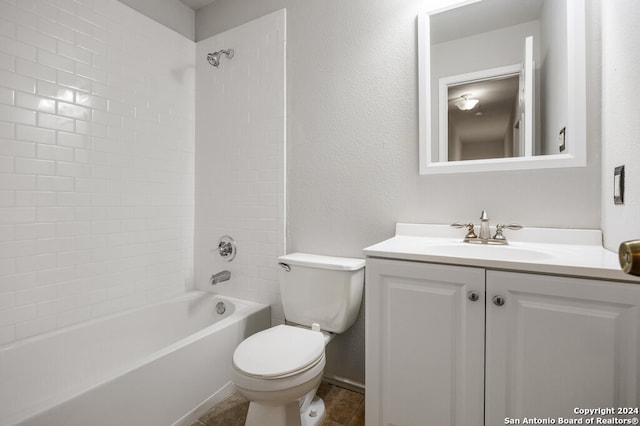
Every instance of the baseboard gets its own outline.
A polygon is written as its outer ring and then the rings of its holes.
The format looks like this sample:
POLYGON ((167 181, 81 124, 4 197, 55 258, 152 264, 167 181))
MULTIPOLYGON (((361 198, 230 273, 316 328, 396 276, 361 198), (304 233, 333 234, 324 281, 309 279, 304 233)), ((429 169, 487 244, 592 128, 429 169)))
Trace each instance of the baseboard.
POLYGON ((325 374, 323 377, 323 381, 341 387, 345 388, 349 390, 363 394, 365 393, 365 385, 345 378, 325 374))

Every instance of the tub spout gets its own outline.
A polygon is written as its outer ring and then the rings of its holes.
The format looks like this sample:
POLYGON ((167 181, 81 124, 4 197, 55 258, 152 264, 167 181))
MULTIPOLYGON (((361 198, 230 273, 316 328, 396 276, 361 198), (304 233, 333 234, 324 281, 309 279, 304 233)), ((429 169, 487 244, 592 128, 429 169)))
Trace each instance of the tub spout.
POLYGON ((211 285, 215 285, 222 282, 229 280, 231 278, 231 274, 229 270, 224 270, 211 276, 210 281, 211 285))

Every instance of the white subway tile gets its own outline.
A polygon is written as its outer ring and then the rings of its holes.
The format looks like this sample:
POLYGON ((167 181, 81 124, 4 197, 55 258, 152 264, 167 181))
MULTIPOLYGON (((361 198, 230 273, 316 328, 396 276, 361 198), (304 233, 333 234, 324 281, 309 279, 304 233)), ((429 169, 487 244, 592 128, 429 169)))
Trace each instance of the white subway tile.
MULTIPOLYGON (((80 19, 74 15, 60 10, 59 15, 59 22, 64 25, 68 27, 73 29, 74 31, 82 33, 87 35, 91 35, 94 25, 84 20, 80 19)), ((75 3, 69 0, 71 3, 75 3)))
POLYGON ((73 250, 75 251, 70 251, 58 253, 57 260, 58 266, 62 267, 89 263, 93 260, 91 251, 85 250, 73 250))
POLYGON ((38 112, 37 114, 38 118, 38 126, 41 127, 63 131, 68 132, 73 132, 75 127, 75 123, 73 119, 62 117, 55 115, 38 112))
MULTIPOLYGON (((51 53, 45 50, 39 49, 37 55, 38 63, 46 66, 62 70, 71 73, 75 72, 75 62, 71 59, 66 58, 57 54, 51 53)), ((51 80, 55 82, 55 72, 54 75, 54 80, 51 80)))
POLYGON ((57 144, 65 147, 85 149, 90 147, 90 138, 85 135, 77 134, 62 132, 57 132, 57 144))
POLYGON ((74 179, 70 177, 46 176, 37 176, 37 189, 41 191, 74 191, 74 179))
POLYGON ((39 255, 29 256, 17 258, 15 262, 16 272, 20 273, 29 272, 34 272, 34 271, 50 269, 57 267, 57 254, 46 254, 44 255, 39 255))
POLYGON ((12 223, 11 225, 0 225, 0 241, 10 241, 15 239, 15 227, 12 223))
POLYGON ((15 98, 15 105, 22 108, 34 110, 51 113, 55 113, 56 107, 56 101, 43 97, 21 92, 17 92, 15 98))
POLYGON ((28 110, 11 106, 0 104, 0 117, 7 121, 31 125, 36 125, 36 112, 28 110))
POLYGON ((61 252, 68 251, 73 249, 73 239, 70 237, 62 237, 60 238, 51 238, 41 239, 37 240, 37 250, 39 254, 48 253, 56 253, 61 252))
POLYGON ((57 317, 57 325, 59 328, 68 326, 89 320, 91 317, 91 308, 87 306, 82 307, 60 313, 57 317))
POLYGON ((11 39, 0 35, 0 51, 6 54, 20 58, 23 58, 28 60, 35 61, 37 54, 37 48, 35 47, 17 40, 11 39))
POLYGON ((16 206, 21 207, 45 207, 49 206, 52 207, 56 206, 56 192, 34 191, 16 191, 15 195, 16 201, 16 206))
MULTIPOLYGON (((60 161, 74 161, 74 149, 61 146, 55 146, 42 144, 38 144, 37 147, 36 154, 37 158, 42 159, 60 161)), ((55 135, 54 138, 55 141, 55 135)))
POLYGON ((16 25, 15 23, 2 18, 0 18, 0 35, 9 38, 14 39, 16 36, 16 25))
POLYGON ((14 290, 20 290, 37 286, 37 272, 28 272, 26 273, 15 274, 13 277, 14 279, 14 290))
MULTIPOLYGON (((75 31, 56 22, 51 21, 46 19, 38 19, 38 27, 41 32, 48 35, 64 41, 71 44, 75 43, 75 31)), ((57 15, 56 18, 57 21, 57 15)))
POLYGON ((91 91, 91 81, 87 79, 61 70, 57 70, 57 80, 58 84, 74 89, 87 92, 91 91))
POLYGON ((48 144, 52 145, 56 143, 56 134, 55 130, 43 129, 38 127, 24 126, 19 123, 16 127, 16 139, 24 141, 34 142, 38 142, 37 149, 44 146, 40 144, 48 144))
POLYGON ((105 42, 101 41, 89 36, 79 33, 76 37, 76 46, 83 48, 92 52, 103 56, 107 54, 107 46, 105 42))
POLYGON ((20 0, 17 4, 17 6, 30 12, 34 13, 40 17, 53 21, 57 20, 57 9, 54 7, 40 0, 20 0))
MULTIPOLYGON (((4 174, 0 174, 0 190, 32 190, 36 189, 36 176, 28 175, 4 174)), ((0 222, 2 221, 0 218, 0 222)))
POLYGON ((0 70, 8 71, 13 72, 15 71, 15 56, 0 51, 0 70))
POLYGON ((8 88, 30 93, 34 93, 36 85, 36 80, 30 77, 25 76, 12 72, 4 70, 0 70, 0 85, 8 88))
POLYGON ((16 7, 12 5, 5 1, 1 1, 0 4, 0 16, 6 19, 19 24, 27 26, 31 28, 37 28, 37 15, 16 7))
POLYGON ((73 208, 67 207, 37 207, 37 222, 51 222, 70 221, 74 219, 74 215, 73 208))
POLYGON ((0 345, 8 344, 9 343, 15 340, 15 326, 13 325, 8 325, 10 326, 2 327, 0 329, 0 345))
POLYGON ((15 124, 10 122, 0 121, 0 145, 4 142, 1 138, 6 138, 11 139, 14 137, 15 133, 15 124))
POLYGON ((5 156, 0 156, 0 173, 10 173, 14 172, 14 159, 13 157, 5 156))
POLYGON ((75 278, 75 272, 74 267, 61 267, 53 269, 41 271, 37 271, 37 279, 38 285, 49 285, 56 284, 64 282, 69 281, 75 278))
POLYGON ((19 141, 7 139, 0 139, 0 155, 14 156, 19 157, 35 157, 35 144, 33 143, 19 141))
POLYGON ((48 175, 55 175, 56 164, 54 161, 34 159, 22 158, 15 158, 15 172, 21 174, 48 175))
POLYGON ((77 4, 75 1, 71 0, 48 0, 50 3, 59 9, 61 9, 72 14, 75 14, 77 10, 77 4))
POLYGON ((74 149, 74 161, 78 163, 90 163, 91 156, 92 152, 87 150, 78 149, 74 149))
POLYGON ((72 296, 67 296, 65 297, 61 297, 50 300, 44 301, 37 304, 37 312, 38 316, 46 316, 60 313, 61 312, 68 311, 77 307, 77 301, 76 297, 72 296))
POLYGON ((20 58, 16 58, 15 72, 25 76, 36 78, 36 79, 50 82, 51 83, 55 83, 57 78, 56 69, 34 62, 20 58))
POLYGON ((50 97, 52 98, 69 102, 73 102, 74 96, 74 92, 72 89, 47 82, 42 81, 38 81, 37 84, 36 93, 40 95, 50 97))
POLYGON ((77 192, 57 192, 57 202, 58 206, 91 206, 91 194, 87 193, 77 192))
POLYGON ((13 275, 15 272, 15 259, 2 259, 0 262, 0 290, 5 291, 12 291, 15 287, 15 275, 13 275))
POLYGON ((57 176, 82 177, 91 177, 91 167, 87 165, 70 162, 57 162, 57 176))
POLYGON ((40 48, 45 49, 52 52, 56 52, 56 39, 27 27, 19 26, 18 25, 16 33, 17 34, 16 38, 21 41, 30 45, 40 48))
POLYGON ((14 105, 14 97, 15 91, 11 89, 2 87, 0 87, 0 103, 2 103, 8 105, 14 105))
MULTIPOLYGON (((88 222, 84 222, 77 220, 71 222, 60 222, 55 224, 55 231, 54 235, 61 237, 68 236, 89 235, 91 231, 91 223, 87 221, 88 222)), ((76 220, 78 216, 76 213, 76 220)))
POLYGON ((56 236, 56 224, 50 223, 32 223, 28 224, 15 224, 15 240, 34 240, 40 238, 47 238, 56 236))
POLYGON ((64 116, 81 120, 89 120, 91 116, 91 110, 87 108, 78 105, 70 104, 62 102, 58 102, 58 114, 64 116))
POLYGON ((28 321, 19 323, 18 322, 15 326, 16 339, 22 339, 49 331, 50 331, 56 328, 56 315, 50 315, 52 316, 43 317, 28 321))
POLYGON ((32 319, 36 317, 36 305, 25 305, 23 306, 17 306, 13 308, 5 310, 0 311, 0 327, 32 319))
POLYGON ((78 92, 76 96, 76 104, 81 105, 88 107, 101 110, 106 111, 108 107, 107 99, 94 95, 87 93, 82 92, 78 92))
MULTIPOLYGON (((36 254, 36 245, 35 241, 29 240, 25 240, 23 241, 14 241, 4 242, 0 243, 0 258, 4 259, 15 258, 23 256, 30 256, 36 254)), ((6 209, 0 209, 1 211, 6 209)))

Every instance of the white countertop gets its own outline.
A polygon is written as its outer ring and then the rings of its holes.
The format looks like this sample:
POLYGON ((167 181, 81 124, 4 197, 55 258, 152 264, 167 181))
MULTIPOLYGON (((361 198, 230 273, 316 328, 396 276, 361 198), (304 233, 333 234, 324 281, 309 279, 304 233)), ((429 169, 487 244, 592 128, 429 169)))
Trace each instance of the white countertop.
POLYGON ((438 263, 506 270, 562 275, 640 283, 640 277, 625 274, 620 267, 617 254, 602 247, 602 233, 598 230, 585 230, 542 228, 525 228, 519 231, 503 231, 510 244, 503 246, 463 243, 465 229, 454 229, 447 225, 417 224, 408 224, 398 223, 396 227, 396 236, 364 249, 365 256, 438 263))

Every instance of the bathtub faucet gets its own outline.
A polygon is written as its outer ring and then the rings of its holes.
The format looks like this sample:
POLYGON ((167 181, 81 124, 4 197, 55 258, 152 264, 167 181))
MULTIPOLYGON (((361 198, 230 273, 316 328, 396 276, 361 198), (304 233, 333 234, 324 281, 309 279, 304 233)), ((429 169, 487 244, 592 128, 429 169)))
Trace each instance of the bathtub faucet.
POLYGON ((231 274, 229 270, 224 270, 211 276, 210 281, 211 285, 215 285, 222 282, 229 280, 231 278, 231 274))

